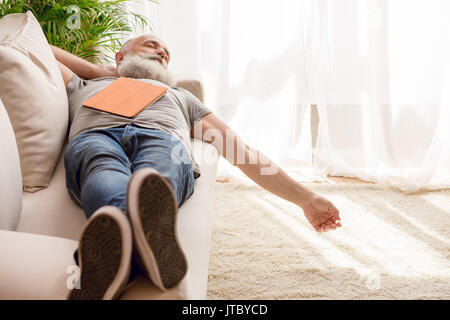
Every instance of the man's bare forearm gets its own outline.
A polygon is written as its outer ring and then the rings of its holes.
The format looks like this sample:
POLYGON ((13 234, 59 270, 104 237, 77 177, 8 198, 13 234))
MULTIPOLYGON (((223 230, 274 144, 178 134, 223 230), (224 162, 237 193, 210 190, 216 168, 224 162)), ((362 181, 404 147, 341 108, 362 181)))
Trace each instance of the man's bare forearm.
POLYGON ((312 198, 315 194, 294 180, 288 175, 277 165, 262 153, 250 147, 246 147, 246 160, 244 164, 235 164, 242 172, 259 185, 268 191, 303 208, 312 198), (253 159, 253 161, 249 161, 249 159, 253 159))
POLYGON ((61 63, 67 67, 73 72, 79 76, 85 79, 91 79, 99 77, 99 68, 98 66, 72 54, 62 49, 55 46, 51 45, 51 48, 56 59, 61 63))
POLYGON ((341 226, 340 220, 339 211, 330 201, 316 194, 291 178, 279 167, 261 152, 248 146, 229 126, 212 113, 210 113, 194 124, 191 133, 192 137, 201 139, 204 141, 212 144, 217 148, 218 152, 260 186, 270 192, 286 200, 299 206, 302 210, 306 218, 316 231, 321 232, 333 230, 341 226))
POLYGON ((257 150, 250 147, 225 123, 211 112, 195 124, 191 133, 193 137, 201 139, 214 145, 222 156, 239 169, 251 179, 266 190, 286 200, 296 204, 302 208, 307 205, 315 195, 315 194, 291 178, 280 168, 263 154, 257 150))

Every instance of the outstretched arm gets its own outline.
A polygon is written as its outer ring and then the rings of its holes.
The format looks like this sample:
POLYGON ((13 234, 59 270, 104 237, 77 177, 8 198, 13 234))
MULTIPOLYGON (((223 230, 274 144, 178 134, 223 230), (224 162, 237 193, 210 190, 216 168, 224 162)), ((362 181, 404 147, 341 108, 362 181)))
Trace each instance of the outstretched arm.
POLYGON ((235 132, 216 116, 211 113, 202 118, 193 129, 192 135, 197 138, 215 145, 221 155, 238 168, 259 185, 270 192, 301 207, 307 219, 317 232, 333 230, 341 226, 339 214, 339 210, 328 200, 315 194, 291 178, 280 168, 263 154, 247 145, 244 142, 235 132))
POLYGON ((55 57, 58 62, 65 82, 67 78, 71 79, 74 73, 78 75, 80 77, 86 79, 91 79, 108 76, 117 76, 116 70, 113 66, 105 65, 99 65, 91 63, 68 52, 55 46, 51 45, 50 46, 55 57), (72 74, 65 69, 71 70, 72 74), (64 68, 61 65, 65 66, 66 68, 64 68))

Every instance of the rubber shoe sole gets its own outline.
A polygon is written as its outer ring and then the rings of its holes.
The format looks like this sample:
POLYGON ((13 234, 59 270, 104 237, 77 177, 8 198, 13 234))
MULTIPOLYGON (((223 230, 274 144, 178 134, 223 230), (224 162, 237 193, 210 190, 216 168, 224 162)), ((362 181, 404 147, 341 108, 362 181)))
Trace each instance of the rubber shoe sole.
POLYGON ((83 230, 81 238, 79 242, 79 260, 81 272, 80 289, 73 288, 70 292, 68 298, 70 300, 110 300, 118 298, 120 294, 127 284, 129 278, 131 267, 132 247, 133 243, 131 229, 129 222, 126 216, 119 208, 110 206, 105 206, 96 211, 93 216, 89 219, 83 230))
POLYGON ((143 267, 154 284, 164 291, 177 285, 185 276, 187 272, 187 261, 178 239, 176 230, 177 214, 178 207, 175 195, 171 186, 155 169, 145 168, 135 172, 130 180, 127 193, 127 206, 133 232, 135 247, 138 258, 138 264, 143 267))

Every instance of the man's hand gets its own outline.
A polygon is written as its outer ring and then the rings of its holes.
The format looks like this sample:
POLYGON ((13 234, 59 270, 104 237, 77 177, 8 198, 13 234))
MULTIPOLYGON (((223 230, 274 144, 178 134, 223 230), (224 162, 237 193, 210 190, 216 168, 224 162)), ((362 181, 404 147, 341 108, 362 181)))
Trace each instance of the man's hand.
POLYGON ((331 202, 324 198, 316 195, 313 195, 309 201, 302 205, 303 212, 306 218, 316 231, 321 232, 325 232, 330 230, 334 230, 341 226, 339 211, 331 202))
POLYGON ((118 77, 117 69, 113 66, 104 64, 98 64, 100 65, 96 65, 97 72, 96 70, 95 78, 105 77, 109 77, 113 76, 114 77, 118 77))

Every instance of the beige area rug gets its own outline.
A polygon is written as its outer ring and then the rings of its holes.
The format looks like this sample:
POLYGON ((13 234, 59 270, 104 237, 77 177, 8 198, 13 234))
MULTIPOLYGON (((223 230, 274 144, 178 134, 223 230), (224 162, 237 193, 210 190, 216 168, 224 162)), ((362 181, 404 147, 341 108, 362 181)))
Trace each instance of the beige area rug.
POLYGON ((231 183, 216 183, 215 218, 213 231, 207 299, 450 299, 450 189, 423 193, 407 194, 381 186, 366 184, 306 184, 314 191, 330 199, 340 209, 343 226, 339 230, 321 234, 316 233, 309 225, 298 207, 271 194, 255 185, 247 185, 231 183))

